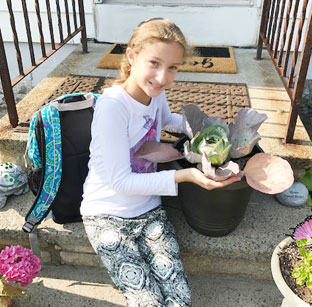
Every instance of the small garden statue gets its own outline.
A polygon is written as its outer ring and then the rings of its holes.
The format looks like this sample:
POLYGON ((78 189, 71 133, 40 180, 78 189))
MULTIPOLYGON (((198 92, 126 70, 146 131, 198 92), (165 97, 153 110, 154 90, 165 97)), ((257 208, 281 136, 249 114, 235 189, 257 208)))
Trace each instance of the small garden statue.
POLYGON ((27 176, 20 166, 14 164, 10 162, 0 164, 0 209, 6 205, 7 197, 10 195, 20 195, 28 191, 27 176))

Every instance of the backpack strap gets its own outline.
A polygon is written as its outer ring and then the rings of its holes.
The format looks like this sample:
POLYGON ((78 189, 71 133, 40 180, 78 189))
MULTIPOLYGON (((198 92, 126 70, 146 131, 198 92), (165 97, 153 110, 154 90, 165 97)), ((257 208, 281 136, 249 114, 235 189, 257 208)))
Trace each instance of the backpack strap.
POLYGON ((26 148, 24 156, 25 163, 25 167, 28 168, 28 161, 31 160, 34 168, 40 168, 41 166, 41 158, 38 146, 38 142, 36 137, 35 128, 35 124, 37 121, 38 116, 40 111, 36 111, 38 112, 34 113, 31 119, 30 124, 27 142, 26 148))
POLYGON ((57 108, 60 111, 72 111, 86 109, 94 105, 94 95, 91 93, 88 94, 82 95, 80 96, 84 96, 85 100, 77 101, 68 103, 64 103, 63 100, 64 99, 52 101, 50 104, 57 108))
POLYGON ((31 249, 33 253, 34 254, 38 257, 41 258, 40 248, 38 236, 38 232, 37 229, 38 225, 35 225, 31 233, 29 233, 29 240, 31 249))
POLYGON ((23 230, 28 233, 31 233, 35 225, 40 224, 42 220, 46 217, 50 209, 50 206, 55 197, 59 187, 61 179, 62 165, 62 155, 61 136, 59 110, 54 106, 49 104, 40 110, 38 115, 36 117, 36 121, 41 120, 44 135, 41 146, 42 151, 41 156, 44 160, 39 161, 38 148, 34 136, 29 136, 33 141, 28 150, 29 154, 33 156, 36 164, 35 167, 44 166, 43 173, 43 183, 32 207, 25 218, 26 222, 23 227, 23 230))

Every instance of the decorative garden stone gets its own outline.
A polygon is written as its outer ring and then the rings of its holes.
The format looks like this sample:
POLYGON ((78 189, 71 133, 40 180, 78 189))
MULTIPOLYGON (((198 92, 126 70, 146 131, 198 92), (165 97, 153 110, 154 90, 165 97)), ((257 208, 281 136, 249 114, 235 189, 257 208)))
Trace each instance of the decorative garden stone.
POLYGON ((0 208, 3 208, 5 206, 8 195, 20 195, 28 191, 27 176, 20 166, 14 164, 10 162, 0 164, 0 208))
POLYGON ((307 204, 309 192, 305 185, 299 182, 294 182, 294 184, 289 188, 283 192, 279 193, 275 195, 278 201, 284 205, 289 206, 298 207, 303 206, 307 204))

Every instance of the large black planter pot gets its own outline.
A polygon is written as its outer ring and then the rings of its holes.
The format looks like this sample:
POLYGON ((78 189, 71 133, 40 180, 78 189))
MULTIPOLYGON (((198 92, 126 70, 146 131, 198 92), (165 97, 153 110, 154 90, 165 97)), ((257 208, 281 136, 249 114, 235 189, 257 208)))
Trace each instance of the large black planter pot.
MULTIPOLYGON (((179 198, 186 221, 193 229, 202 234, 213 237, 219 237, 227 235, 237 227, 243 218, 253 190, 243 178, 241 182, 235 182, 228 186, 212 190, 207 190, 195 184, 187 182, 181 183, 179 185, 179 198)), ((195 166, 184 160, 173 161, 171 167, 178 169, 195 166)), ((247 158, 252 156, 257 153, 264 151, 257 145, 252 152, 247 158)), ((183 137, 173 146, 179 149, 185 141, 185 137, 183 137)))
POLYGON ((226 187, 212 190, 206 190, 195 184, 186 182, 179 184, 179 196, 183 212, 187 222, 194 230, 204 235, 215 237, 225 236, 234 230, 239 224, 243 218, 253 190, 245 181, 241 182, 236 182, 226 187))

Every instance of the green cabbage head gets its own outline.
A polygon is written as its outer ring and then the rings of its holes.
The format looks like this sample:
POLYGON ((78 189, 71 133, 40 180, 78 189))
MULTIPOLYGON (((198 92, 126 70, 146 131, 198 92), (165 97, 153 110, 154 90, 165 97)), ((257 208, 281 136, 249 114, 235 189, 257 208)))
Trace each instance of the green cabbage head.
POLYGON ((204 128, 196 133, 194 137, 190 143, 190 150, 195 153, 203 155, 204 154, 208 161, 210 161, 212 165, 222 165, 228 158, 230 150, 232 146, 228 140, 228 131, 224 127, 220 126, 211 126, 204 128))

